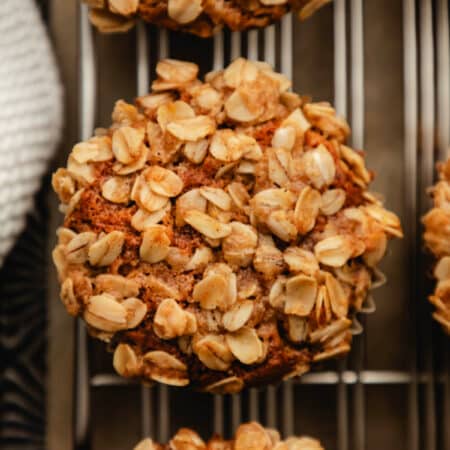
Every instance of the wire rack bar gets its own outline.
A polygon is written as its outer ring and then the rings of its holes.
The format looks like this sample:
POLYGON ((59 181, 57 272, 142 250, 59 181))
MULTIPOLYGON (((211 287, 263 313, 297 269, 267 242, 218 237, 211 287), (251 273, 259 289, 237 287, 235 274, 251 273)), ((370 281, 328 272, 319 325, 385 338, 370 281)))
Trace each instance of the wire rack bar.
MULTIPOLYGON (((296 385, 300 384, 313 385, 337 385, 340 383, 347 385, 354 385, 359 381, 365 385, 410 385, 411 381, 416 381, 417 383, 424 384, 428 382, 430 378, 429 374, 423 373, 413 378, 410 372, 396 371, 371 371, 367 370, 363 371, 358 375, 356 371, 346 370, 341 373, 337 371, 327 371, 315 373, 311 373, 304 375, 299 379, 292 382, 296 385)), ((96 388, 112 386, 127 386, 134 385, 139 386, 134 382, 114 374, 96 374, 91 379, 91 386, 96 388)), ((443 374, 435 379, 436 383, 442 385, 448 382, 448 374, 443 374)), ((272 391, 273 401, 276 401, 276 387, 271 387, 272 391)), ((220 399, 224 399, 221 395, 216 397, 220 399)))
POLYGON ((437 133, 438 155, 440 160, 445 160, 448 156, 448 150, 450 139, 450 52, 449 37, 450 33, 449 26, 449 8, 447 0, 439 0, 438 2, 436 18, 437 16, 437 84, 438 120, 437 133))
MULTIPOLYGON (((434 177, 435 102, 434 89, 435 85, 434 72, 434 39, 432 2, 428 0, 421 0, 420 5, 420 96, 421 111, 420 146, 421 165, 419 209, 421 215, 429 208, 430 204, 426 191, 427 187, 432 185, 434 177)), ((433 376, 433 343, 431 318, 427 317, 421 324, 424 334, 423 339, 425 351, 424 362, 426 371, 430 373, 430 377, 425 386, 425 397, 424 402, 425 406, 424 417, 425 430, 424 437, 424 445, 427 450, 436 450, 435 404, 433 376)), ((420 291, 422 300, 426 298, 425 280, 421 277, 422 285, 420 291)), ((426 262, 422 256, 419 269, 423 274, 426 270, 426 262)))
POLYGON ((293 78, 293 47, 294 43, 293 38, 293 21, 292 13, 291 13, 284 16, 281 21, 281 72, 285 75, 292 80, 293 78))
MULTIPOLYGON (((79 134, 80 140, 87 140, 91 135, 94 127, 95 113, 96 83, 96 75, 92 29, 89 21, 87 5, 80 5, 79 10, 79 134)), ((76 445, 81 446, 87 441, 89 432, 90 416, 89 371, 87 349, 87 333, 83 323, 79 320, 76 325, 76 340, 75 386, 74 437, 76 445)))
MULTIPOLYGON (((437 53, 437 142, 438 160, 445 161, 449 156, 450 132, 450 51, 449 8, 447 0, 439 0, 437 3, 436 25, 437 29, 437 53)), ((441 415, 439 423, 442 434, 441 438, 443 450, 450 450, 450 428, 448 425, 450 422, 450 371, 449 358, 450 354, 447 337, 441 335, 441 344, 440 349, 442 353, 442 364, 441 373, 444 379, 442 388, 441 403, 441 415)))
POLYGON ((254 61, 258 60, 258 30, 250 30, 247 34, 247 45, 248 43, 247 58, 250 60, 254 60, 254 61))
POLYGON ((276 398, 276 388, 273 386, 269 386, 266 391, 266 425, 271 428, 277 428, 277 421, 276 398))
POLYGON ((220 434, 223 435, 224 430, 223 421, 224 423, 223 402, 224 397, 221 395, 214 395, 213 406, 214 404, 214 413, 213 417, 214 417, 213 421, 214 421, 213 427, 215 432, 220 434))
MULTIPOLYGON (((352 0, 350 16, 351 22, 351 113, 352 141, 353 146, 360 149, 364 148, 364 119, 365 115, 364 104, 364 44, 363 21, 363 5, 362 0, 352 0)), ((361 333, 354 341, 354 349, 353 351, 357 378, 354 389, 353 404, 353 433, 354 447, 362 450, 367 447, 366 436, 366 419, 365 396, 364 384, 361 381, 360 376, 364 366, 365 354, 366 336, 362 331, 366 321, 362 315, 360 327, 361 333)))
MULTIPOLYGON (((404 175, 406 237, 409 254, 410 273, 417 274, 418 243, 417 222, 417 189, 416 182, 418 173, 417 168, 417 141, 418 119, 418 88, 417 65, 417 35, 415 5, 415 0, 404 0, 403 8, 404 88, 404 154, 405 170, 404 175)), ((410 301, 410 341, 411 345, 410 350, 411 377, 408 396, 408 428, 407 439, 408 449, 419 450, 419 425, 417 377, 417 347, 415 323, 416 322, 417 280, 416 276, 411 276, 410 281, 409 291, 410 301)))
MULTIPOLYGON (((149 49, 147 31, 145 24, 141 22, 137 24, 136 35, 136 56, 137 96, 144 95, 148 92, 150 82, 149 59, 149 49)), ((154 430, 152 424, 153 394, 152 389, 142 384, 141 389, 141 436, 144 437, 153 435, 154 430)))
MULTIPOLYGON (((293 54, 294 48, 292 12, 284 17, 281 22, 281 72, 292 81, 293 79, 293 54)), ((294 434, 294 420, 295 416, 294 399, 294 389, 292 380, 287 380, 281 385, 282 395, 282 410, 283 422, 282 431, 285 436, 289 436, 294 434)))
MULTIPOLYGON (((347 52, 346 41, 346 4, 345 0, 335 0, 334 5, 334 102, 337 113, 345 117, 347 116, 347 69, 346 56, 347 52)), ((338 450, 348 450, 349 446, 348 427, 348 406, 347 389, 344 377, 346 366, 346 360, 340 360, 338 364, 337 395, 337 409, 336 413, 337 427, 337 446, 338 450)))
POLYGON ((214 36, 214 45, 213 66, 213 70, 219 70, 223 68, 224 66, 224 39, 223 32, 221 31, 214 36))
POLYGON ((239 32, 232 32, 231 35, 231 60, 237 59, 237 58, 241 56, 241 33, 239 32))
POLYGON ((264 31, 264 60, 268 63, 273 67, 275 67, 276 61, 275 55, 276 37, 276 30, 275 25, 269 25, 264 31))

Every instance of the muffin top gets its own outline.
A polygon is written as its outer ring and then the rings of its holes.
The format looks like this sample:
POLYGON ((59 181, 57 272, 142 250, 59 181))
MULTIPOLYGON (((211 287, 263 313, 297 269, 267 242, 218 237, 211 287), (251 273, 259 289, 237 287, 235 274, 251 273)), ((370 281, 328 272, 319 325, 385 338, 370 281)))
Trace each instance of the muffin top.
POLYGON ((52 179, 65 216, 53 255, 62 285, 61 298, 70 314, 83 317, 93 335, 107 342, 114 353, 114 366, 120 375, 181 386, 187 385, 215 392, 235 392, 246 386, 261 385, 304 373, 313 363, 350 351, 352 315, 360 309, 372 285, 381 278, 376 267, 385 252, 388 239, 402 234, 398 217, 384 209, 381 201, 367 190, 373 174, 365 168, 363 153, 344 145, 350 128, 328 103, 313 103, 289 91, 291 82, 265 64, 239 58, 224 70, 207 74, 203 83, 197 79, 198 67, 193 63, 171 60, 159 61, 151 94, 136 99, 135 106, 118 100, 113 111, 111 128, 98 130, 93 138, 74 146, 65 168, 58 169, 52 179))
POLYGON ((430 193, 433 199, 433 207, 422 219, 425 228, 424 235, 425 244, 436 258, 436 264, 434 268, 433 274, 437 281, 434 293, 429 297, 430 301, 436 308, 433 317, 440 323, 447 334, 450 334, 450 159, 445 162, 437 165, 439 181, 430 189, 430 193))
POLYGON ((231 440, 226 440, 215 434, 209 441, 204 442, 198 434, 191 429, 183 428, 178 431, 173 437, 168 444, 159 444, 154 442, 148 438, 140 442, 133 450, 233 450, 252 450, 256 449, 265 450, 324 450, 319 441, 309 437, 290 437, 282 441, 279 434, 275 429, 263 428, 258 422, 250 422, 239 426, 234 436, 231 440))
POLYGON ((278 20, 291 10, 295 11, 301 19, 305 19, 331 0, 165 0, 161 1, 149 0, 83 0, 92 7, 90 17, 93 24, 102 32, 117 32, 126 31, 133 26, 137 16, 150 23, 173 30, 178 30, 195 34, 202 37, 209 37, 221 28, 226 27, 234 31, 264 27, 278 20))

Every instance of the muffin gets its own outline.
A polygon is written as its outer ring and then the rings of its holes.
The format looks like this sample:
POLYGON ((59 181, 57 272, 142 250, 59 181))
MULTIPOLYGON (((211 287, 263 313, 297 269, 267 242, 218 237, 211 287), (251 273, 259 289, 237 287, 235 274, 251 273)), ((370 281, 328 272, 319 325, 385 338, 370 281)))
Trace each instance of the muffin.
POLYGON ((424 216, 422 220, 424 227, 424 239, 426 246, 432 253, 436 259, 436 264, 433 271, 433 274, 437 282, 434 292, 429 298, 430 302, 436 307, 433 317, 440 323, 447 334, 450 334, 450 182, 450 159, 443 163, 437 165, 439 180, 429 191, 433 199, 433 203, 434 207, 424 216))
POLYGON ((281 440, 279 433, 273 429, 266 429, 256 422, 251 422, 239 426, 232 440, 226 440, 215 434, 209 441, 204 442, 198 434, 192 430, 185 428, 180 429, 170 441, 168 444, 161 444, 155 443, 149 438, 142 440, 133 450, 224 450, 252 450, 256 449, 267 450, 324 450, 319 441, 309 437, 290 437, 285 440, 281 440))
POLYGON ((305 19, 331 0, 184 0, 166 0, 162 1, 148 0, 85 0, 92 8, 90 16, 92 22, 101 32, 115 32, 126 31, 132 27, 136 17, 140 17, 147 22, 173 30, 178 30, 195 34, 202 37, 208 37, 223 27, 227 27, 234 31, 240 31, 252 28, 264 27, 278 20, 291 10, 296 12, 301 19, 305 19))
POLYGON ((172 59, 159 62, 151 94, 137 98, 134 105, 121 100, 116 103, 110 128, 97 130, 93 138, 74 146, 66 166, 53 175, 53 187, 59 196, 65 217, 63 226, 57 232, 59 242, 53 254, 62 287, 60 296, 69 313, 85 319, 91 334, 105 341, 114 353, 113 364, 119 375, 216 392, 238 392, 245 386, 263 385, 305 373, 312 364, 350 351, 352 315, 360 309, 372 286, 381 279, 376 265, 384 255, 389 238, 403 236, 398 217, 384 208, 381 201, 367 190, 373 175, 365 166, 363 153, 344 145, 351 129, 328 103, 314 103, 289 91, 291 82, 265 64, 239 59, 223 70, 207 74, 203 83, 197 79, 197 65, 172 59))

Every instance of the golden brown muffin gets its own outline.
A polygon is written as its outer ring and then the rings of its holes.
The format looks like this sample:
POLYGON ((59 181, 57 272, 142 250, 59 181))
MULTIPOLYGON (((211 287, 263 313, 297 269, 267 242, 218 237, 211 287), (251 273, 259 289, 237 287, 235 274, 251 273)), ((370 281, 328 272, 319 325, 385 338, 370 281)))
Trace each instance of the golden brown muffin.
POLYGON ((241 58, 222 71, 207 74, 203 83, 197 79, 198 68, 195 64, 172 60, 161 61, 157 66, 158 79, 152 85, 153 93, 136 99, 135 106, 118 100, 112 116, 113 126, 97 131, 95 137, 74 147, 66 165, 54 174, 53 185, 60 198, 65 218, 54 257, 62 285, 61 298, 70 314, 83 317, 93 335, 110 343, 117 372, 123 376, 203 389, 209 391, 239 391, 245 386, 261 385, 302 374, 314 363, 349 351, 351 318, 360 308, 378 275, 376 266, 385 253, 388 238, 402 235, 398 217, 384 209, 381 202, 367 190, 373 175, 365 167, 363 153, 344 145, 350 128, 328 103, 311 103, 288 91, 291 82, 264 63, 254 63, 241 58))
POLYGON ((273 429, 264 428, 259 424, 255 422, 250 422, 239 426, 232 440, 226 440, 215 434, 209 441, 204 442, 198 434, 191 429, 181 428, 167 444, 161 444, 153 442, 150 438, 142 440, 133 450, 244 450, 324 450, 319 441, 309 437, 290 437, 285 440, 281 440, 279 433, 273 429))
POLYGON ((450 335, 450 182, 450 159, 443 163, 438 163, 437 168, 439 177, 439 181, 430 189, 430 193, 433 199, 434 207, 423 217, 422 221, 425 227, 424 238, 426 246, 435 256, 437 261, 433 273, 437 283, 434 293, 429 298, 430 302, 436 307, 433 317, 440 323, 445 331, 450 335))
POLYGON ((119 32, 126 31, 132 27, 137 16, 150 23, 173 30, 179 30, 195 34, 204 37, 209 37, 224 26, 236 31, 264 27, 278 20, 291 10, 295 11, 301 19, 305 19, 331 0, 165 0, 161 1, 151 0, 83 0, 92 7, 90 16, 93 23, 101 32, 119 32))

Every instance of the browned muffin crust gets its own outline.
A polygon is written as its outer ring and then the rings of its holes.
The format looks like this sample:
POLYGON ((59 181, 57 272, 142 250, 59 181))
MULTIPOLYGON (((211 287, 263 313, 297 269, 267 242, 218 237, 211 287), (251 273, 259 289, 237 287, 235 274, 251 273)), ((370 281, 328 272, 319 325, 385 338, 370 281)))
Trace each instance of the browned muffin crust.
POLYGON ((389 237, 402 237, 398 217, 384 209, 381 202, 367 190, 373 174, 365 168, 363 154, 343 144, 350 131, 347 123, 326 103, 311 103, 288 91, 291 82, 265 64, 238 59, 223 71, 208 74, 203 84, 197 78, 198 68, 194 64, 171 60, 159 62, 152 94, 137 99, 135 106, 119 100, 113 112, 113 126, 98 131, 95 137, 74 147, 66 168, 57 170, 52 181, 66 215, 54 256, 62 285, 61 297, 69 312, 85 318, 92 334, 108 342, 114 353, 114 366, 120 375, 217 392, 235 392, 246 386, 264 385, 304 373, 311 364, 350 351, 352 317, 361 307, 379 273, 376 266, 384 254, 389 237))
POLYGON ((181 428, 167 444, 154 443, 150 438, 146 438, 136 445, 135 450, 256 450, 324 450, 319 441, 310 437, 292 437, 282 440, 277 430, 262 427, 258 422, 251 422, 240 425, 235 434, 231 440, 226 440, 216 434, 206 442, 193 430, 186 428, 181 428))
POLYGON ((301 19, 305 19, 331 0, 281 0, 277 1, 267 0, 165 0, 161 1, 151 0, 85 0, 85 2, 92 6, 91 17, 92 22, 103 32, 127 31, 133 25, 136 16, 150 23, 173 30, 177 30, 192 33, 202 37, 209 37, 222 27, 226 27, 234 31, 240 31, 252 28, 261 28, 279 20, 284 15, 290 11, 295 11, 301 19))
POLYGON ((422 221, 425 227, 424 236, 425 243, 428 249, 432 252, 436 259, 436 264, 434 268, 433 274, 437 281, 434 292, 429 298, 430 302, 436 307, 433 317, 440 323, 447 334, 450 334, 450 159, 445 162, 437 164, 437 168, 439 180, 429 191, 433 199, 434 207, 423 217, 422 221))

